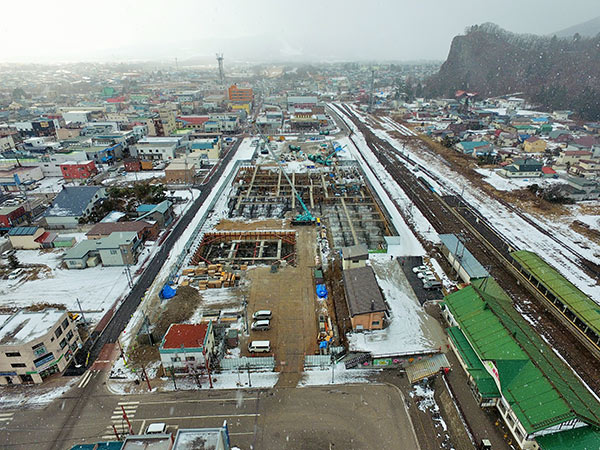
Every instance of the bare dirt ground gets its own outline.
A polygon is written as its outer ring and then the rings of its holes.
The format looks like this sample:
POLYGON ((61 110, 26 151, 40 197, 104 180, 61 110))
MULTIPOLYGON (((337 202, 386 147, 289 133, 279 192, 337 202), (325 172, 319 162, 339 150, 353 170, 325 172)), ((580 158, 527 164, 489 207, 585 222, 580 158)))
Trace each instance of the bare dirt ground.
POLYGON ((215 227, 216 230, 223 231, 228 231, 232 230, 239 231, 268 230, 274 230, 289 229, 289 220, 275 219, 267 219, 256 221, 247 222, 240 220, 233 220, 223 219, 215 227))
POLYGON ((249 291, 248 306, 249 325, 251 321, 251 316, 256 310, 267 309, 272 310, 271 331, 251 331, 249 339, 242 343, 242 355, 249 356, 246 342, 254 340, 270 340, 273 353, 276 359, 277 368, 283 373, 289 373, 299 375, 289 382, 294 385, 293 380, 299 381, 300 372, 303 370, 304 354, 315 354, 317 346, 317 324, 316 313, 318 306, 313 286, 312 273, 315 264, 316 242, 316 230, 312 227, 299 227, 297 239, 297 266, 281 268, 275 273, 270 273, 270 267, 259 267, 248 271, 247 275, 251 282, 249 291))

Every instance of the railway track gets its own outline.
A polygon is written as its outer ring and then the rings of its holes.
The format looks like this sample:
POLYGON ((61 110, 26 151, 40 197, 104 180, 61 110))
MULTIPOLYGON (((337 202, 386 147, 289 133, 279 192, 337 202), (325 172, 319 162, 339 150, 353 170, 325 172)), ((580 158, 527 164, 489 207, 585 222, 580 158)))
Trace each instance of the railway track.
MULTIPOLYGON (((472 208, 458 195, 441 196, 425 184, 418 181, 414 173, 406 167, 407 163, 412 165, 417 164, 407 156, 400 153, 386 141, 377 137, 349 110, 342 105, 339 109, 362 133, 370 149, 387 171, 426 218, 439 234, 448 233, 460 234, 469 250, 486 268, 512 298, 515 307, 550 346, 557 350, 573 369, 597 395, 600 395, 600 381, 597 376, 597 357, 590 351, 581 345, 575 336, 543 305, 532 299, 531 295, 514 274, 506 268, 510 252, 517 248, 497 232, 477 211, 472 208), (470 225, 464 227, 457 215, 470 225)), ((362 153, 360 147, 350 132, 350 137, 358 151, 362 153)), ((425 170, 420 165, 419 169, 435 180, 437 177, 425 170)))

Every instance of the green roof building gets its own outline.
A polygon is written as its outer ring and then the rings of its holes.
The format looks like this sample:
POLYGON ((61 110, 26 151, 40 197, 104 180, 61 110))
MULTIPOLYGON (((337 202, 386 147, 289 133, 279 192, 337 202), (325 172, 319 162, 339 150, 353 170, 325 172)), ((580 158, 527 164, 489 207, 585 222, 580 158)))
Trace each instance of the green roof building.
MULTIPOLYGON (((444 315, 451 326, 448 330, 451 345, 468 375, 474 391, 478 392, 481 406, 495 406, 520 447, 524 449, 538 449, 537 438, 545 435, 560 434, 570 430, 583 429, 593 430, 600 426, 600 404, 575 375, 529 325, 514 308, 509 298, 492 277, 472 280, 472 284, 446 297, 442 307, 444 315)), ((596 447, 577 446, 572 449, 600 448, 600 440, 596 440, 596 447)))
POLYGON ((600 306, 536 254, 525 250, 511 252, 513 263, 531 282, 536 289, 548 301, 549 310, 561 320, 566 321, 579 332, 578 338, 593 352, 597 353, 600 346, 600 306))

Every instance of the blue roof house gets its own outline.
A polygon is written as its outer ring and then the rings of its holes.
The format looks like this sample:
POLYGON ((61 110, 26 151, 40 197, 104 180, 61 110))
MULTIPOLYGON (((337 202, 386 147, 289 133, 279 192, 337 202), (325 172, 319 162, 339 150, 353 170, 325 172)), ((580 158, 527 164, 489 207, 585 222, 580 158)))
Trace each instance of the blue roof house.
POLYGON ((44 213, 44 217, 48 228, 54 229, 73 228, 78 227, 80 217, 85 217, 91 213, 95 205, 102 201, 106 196, 106 192, 105 188, 96 186, 64 186, 61 192, 57 195, 52 204, 44 213))

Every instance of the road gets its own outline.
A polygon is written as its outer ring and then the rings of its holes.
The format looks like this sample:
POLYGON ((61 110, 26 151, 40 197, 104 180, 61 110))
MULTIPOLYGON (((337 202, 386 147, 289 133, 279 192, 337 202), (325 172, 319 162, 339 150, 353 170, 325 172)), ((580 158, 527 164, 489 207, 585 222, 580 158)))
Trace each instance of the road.
POLYGON ((76 355, 71 364, 65 373, 67 375, 81 375, 96 359, 105 344, 115 342, 137 308, 146 290, 150 287, 176 242, 192 220, 210 193, 212 189, 223 173, 225 168, 238 149, 244 137, 239 135, 237 140, 222 160, 219 166, 205 185, 203 185, 199 196, 171 231, 159 250, 147 265, 145 270, 135 283, 130 292, 100 335, 93 335, 76 355), (87 359, 88 351, 90 355, 87 359))
POLYGON ((77 386, 45 408, 15 411, 12 421, 4 427, 2 448, 20 450, 63 450, 77 444, 115 439, 113 426, 120 432, 127 432, 129 426, 122 417, 125 410, 134 433, 138 433, 153 422, 166 422, 169 432, 175 433, 178 428, 218 427, 227 419, 233 445, 246 449, 284 448, 289 449, 316 449, 329 448, 360 449, 397 448, 401 441, 404 448, 419 449, 401 392, 395 386, 374 383, 355 385, 238 390, 158 392, 124 396, 108 393, 104 384, 107 372, 93 370, 84 378, 82 387, 77 386))

